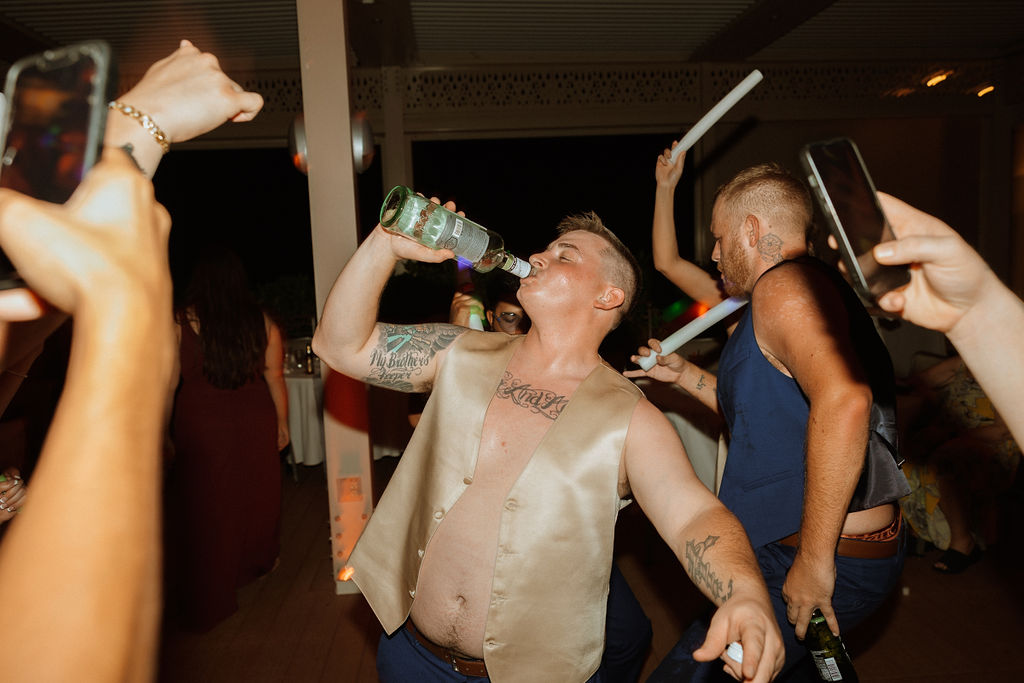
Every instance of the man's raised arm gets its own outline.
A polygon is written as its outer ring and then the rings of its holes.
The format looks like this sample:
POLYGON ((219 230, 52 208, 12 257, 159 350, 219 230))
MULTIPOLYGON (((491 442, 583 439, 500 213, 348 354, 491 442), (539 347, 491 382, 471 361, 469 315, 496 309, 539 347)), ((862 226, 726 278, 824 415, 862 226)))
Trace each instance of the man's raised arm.
POLYGON ((388 232, 378 225, 348 262, 331 289, 312 343, 314 352, 332 368, 358 380, 400 391, 427 391, 432 386, 437 355, 466 329, 446 324, 402 325, 377 323, 380 296, 399 259, 413 259, 426 262, 439 262, 455 256, 450 250, 433 250, 414 241, 388 232))
POLYGON ((714 306, 724 300, 725 296, 718 281, 696 264, 683 258, 679 251, 674 218, 674 194, 682 173, 686 153, 680 154, 675 163, 670 162, 671 150, 667 148, 655 164, 656 190, 652 232, 653 257, 655 268, 688 296, 709 306, 714 306))

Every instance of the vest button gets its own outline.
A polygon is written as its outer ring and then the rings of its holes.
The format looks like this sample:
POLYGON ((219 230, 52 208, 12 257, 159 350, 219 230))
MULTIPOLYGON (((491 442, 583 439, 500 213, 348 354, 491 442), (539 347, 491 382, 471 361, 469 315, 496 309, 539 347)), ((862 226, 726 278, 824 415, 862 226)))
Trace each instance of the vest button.
POLYGON ((490 648, 496 647, 496 643, 493 639, 489 639, 485 641, 485 645, 490 648))
POLYGON ((424 550, 422 549, 418 549, 417 552, 418 557, 421 558, 424 556, 424 550))
POLYGON ((444 511, 439 509, 435 511, 433 515, 435 519, 440 520, 444 517, 444 511))
POLYGON ((463 482, 465 485, 469 485, 473 483, 473 478, 469 476, 465 476, 467 477, 464 477, 463 482))
POLYGON ((415 598, 416 591, 414 590, 416 589, 411 589, 408 591, 411 598, 415 598))
POLYGON ((505 507, 508 510, 513 511, 517 509, 518 505, 517 501, 514 499, 506 500, 505 507))

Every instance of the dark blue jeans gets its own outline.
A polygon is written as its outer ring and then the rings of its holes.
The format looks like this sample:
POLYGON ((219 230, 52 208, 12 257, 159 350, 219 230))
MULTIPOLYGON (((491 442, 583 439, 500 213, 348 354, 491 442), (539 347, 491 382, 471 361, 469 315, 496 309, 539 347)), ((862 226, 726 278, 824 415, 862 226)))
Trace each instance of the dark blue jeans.
MULTIPOLYGON (((842 633, 846 633, 862 621, 881 605, 896 584, 902 571, 905 551, 905 536, 901 541, 900 552, 892 558, 878 559, 836 558, 837 577, 832 602, 842 633)), ((775 679, 776 682, 819 681, 802 642, 796 639, 794 627, 787 619, 785 602, 782 597, 782 587, 796 552, 796 548, 775 543, 756 549, 755 554, 766 582, 786 649, 786 662, 782 673, 775 679)), ((710 615, 704 619, 694 622, 648 679, 648 683, 667 681, 733 681, 722 670, 721 660, 704 663, 694 661, 691 653, 702 644, 706 636, 710 615)))
MULTIPOLYGON (((600 669, 589 679, 588 683, 636 683, 652 638, 651 623, 617 566, 612 563, 606 624, 606 644, 600 669)), ((405 683, 411 681, 430 683, 454 682, 479 683, 489 679, 481 677, 469 677, 454 672, 450 666, 436 657, 403 628, 390 637, 382 635, 378 646, 377 664, 379 679, 385 683, 405 683)))
MULTIPOLYGON (((472 677, 457 673, 451 667, 425 648, 406 628, 401 628, 392 636, 382 635, 379 642, 377 658, 378 679, 383 683, 483 683, 491 680, 486 677, 472 677)), ((586 683, 607 683, 608 679, 604 678, 600 669, 586 683)))

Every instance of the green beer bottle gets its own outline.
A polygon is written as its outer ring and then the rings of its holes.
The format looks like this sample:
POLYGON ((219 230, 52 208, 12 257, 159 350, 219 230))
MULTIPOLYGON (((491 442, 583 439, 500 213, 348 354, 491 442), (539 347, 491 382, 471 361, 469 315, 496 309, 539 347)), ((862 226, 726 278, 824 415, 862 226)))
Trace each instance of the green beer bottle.
POLYGON ((812 614, 805 636, 805 645, 809 650, 822 681, 840 681, 858 683, 858 678, 850 658, 840 637, 832 634, 826 621, 820 610, 816 608, 812 614))
POLYGON ((480 272, 488 272, 498 267, 520 278, 526 277, 533 271, 530 264, 506 251, 501 236, 416 194, 409 187, 395 186, 385 198, 380 214, 380 225, 389 231, 403 235, 433 249, 450 249, 458 256, 471 263, 473 268, 480 272))

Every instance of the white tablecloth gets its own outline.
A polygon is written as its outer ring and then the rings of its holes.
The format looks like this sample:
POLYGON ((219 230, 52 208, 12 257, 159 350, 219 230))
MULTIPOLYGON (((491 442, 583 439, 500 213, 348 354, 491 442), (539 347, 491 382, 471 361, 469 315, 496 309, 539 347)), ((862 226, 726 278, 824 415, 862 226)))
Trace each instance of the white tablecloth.
POLYGON ((324 461, 323 410, 323 381, 318 375, 286 374, 285 379, 288 394, 289 410, 289 426, 293 458, 296 463, 307 465, 318 465, 324 461))

